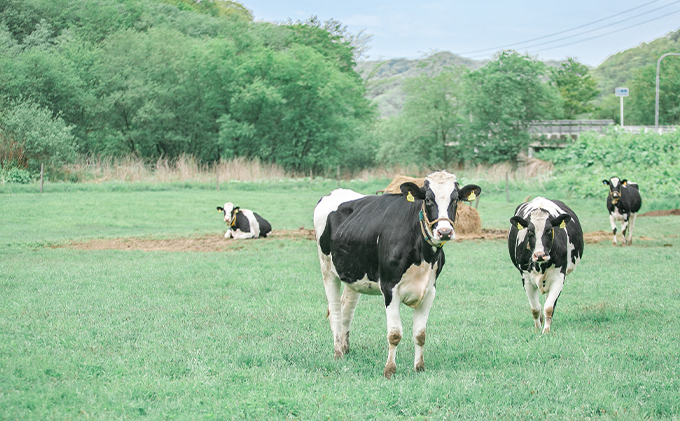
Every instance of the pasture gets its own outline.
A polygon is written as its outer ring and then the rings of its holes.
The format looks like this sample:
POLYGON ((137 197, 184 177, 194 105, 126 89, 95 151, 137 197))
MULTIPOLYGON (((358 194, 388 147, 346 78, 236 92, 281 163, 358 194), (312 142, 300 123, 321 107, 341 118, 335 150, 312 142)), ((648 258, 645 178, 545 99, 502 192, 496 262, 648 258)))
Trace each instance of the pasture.
MULTIPOLYGON (((271 222, 274 230, 311 228, 312 211, 318 199, 335 187, 335 182, 228 184, 219 192, 194 186, 109 184, 56 188, 42 195, 25 190, 0 192, 0 419, 429 419, 680 419, 680 216, 638 217, 632 247, 612 247, 610 235, 603 242, 586 244, 583 260, 566 281, 549 336, 536 333, 519 274, 510 262, 505 240, 466 240, 445 245, 447 263, 437 283, 437 297, 430 315, 423 373, 412 372, 413 348, 410 327, 412 310, 402 305, 405 338, 397 351, 397 372, 390 381, 381 377, 387 350, 384 307, 380 298, 365 296, 359 302, 350 339, 351 351, 344 359, 335 361, 315 242, 303 237, 276 237, 263 240, 226 241, 227 247, 218 252, 118 250, 80 250, 72 242, 120 238, 174 239, 220 237, 226 228, 215 208, 227 201, 255 210, 271 222)), ((537 191, 511 191, 512 203, 506 203, 504 191, 483 191, 478 208, 485 228, 506 229, 516 205, 537 191)), ((578 214, 585 232, 611 230, 603 199, 573 200, 553 192, 543 195, 563 200, 578 214)), ((346 182, 341 185, 367 194, 385 186, 385 182, 346 182)))

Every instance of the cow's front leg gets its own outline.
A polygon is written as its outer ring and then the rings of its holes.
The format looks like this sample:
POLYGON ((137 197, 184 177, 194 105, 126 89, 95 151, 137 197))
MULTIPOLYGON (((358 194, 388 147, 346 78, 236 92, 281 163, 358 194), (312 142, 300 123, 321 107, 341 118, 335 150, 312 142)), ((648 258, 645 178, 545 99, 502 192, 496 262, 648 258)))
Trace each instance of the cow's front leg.
POLYGON ((523 275, 524 281, 524 288, 530 305, 533 318, 536 330, 540 330, 542 323, 542 317, 539 291, 537 286, 532 282, 530 273, 523 275))
POLYGON ((360 298, 361 294, 355 291, 346 285, 341 298, 341 350, 342 354, 347 354, 349 350, 349 334, 356 306, 360 298))
POLYGON ((232 237, 232 230, 230 229, 228 229, 223 237, 227 239, 232 237))
POLYGON ((544 305, 545 318, 545 322, 542 333, 549 333, 551 329, 551 323, 553 318, 557 300, 562 291, 565 277, 563 273, 559 272, 553 276, 553 280, 550 284, 550 289, 544 305))
POLYGON ((403 331, 400 316, 400 305, 401 301, 398 295, 396 286, 389 291, 383 291, 386 303, 387 326, 388 356, 384 371, 384 375, 388 380, 396 371, 396 351, 402 337, 403 331), (388 305, 388 296, 390 300, 388 305))
POLYGON ((629 235, 629 215, 625 213, 622 223, 622 228, 623 244, 625 247, 628 243, 627 238, 629 235))
POLYGON ((235 239, 247 239, 254 238, 253 233, 251 232, 244 232, 239 229, 237 229, 232 231, 232 237, 235 239))
POLYGON ((426 292, 426 294, 418 308, 414 310, 413 317, 413 334, 415 346, 415 354, 414 367, 415 371, 424 371, 424 359, 423 354, 426 335, 426 326, 430 310, 436 294, 436 290, 433 285, 432 288, 426 292))
POLYGON ((334 342, 334 358, 341 358, 343 354, 341 342, 341 319, 342 315, 341 300, 341 281, 330 270, 326 271, 322 263, 323 278, 326 295, 328 303, 328 314, 334 342))
POLYGON ((617 240, 616 236, 617 232, 616 220, 613 214, 610 213, 610 224, 612 229, 613 237, 613 245, 617 245, 617 240))

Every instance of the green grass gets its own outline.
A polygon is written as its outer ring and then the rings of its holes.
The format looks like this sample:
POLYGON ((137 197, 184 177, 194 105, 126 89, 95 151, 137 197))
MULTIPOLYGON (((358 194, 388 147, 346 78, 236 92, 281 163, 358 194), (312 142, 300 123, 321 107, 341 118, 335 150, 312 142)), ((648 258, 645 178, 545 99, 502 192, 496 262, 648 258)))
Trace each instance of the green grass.
MULTIPOLYGON (((223 253, 112 251, 86 251, 48 248, 41 245, 86 238, 144 235, 158 237, 222 232, 223 224, 214 207, 228 199, 252 208, 271 220, 275 228, 311 227, 311 212, 324 187, 300 186, 294 188, 232 189, 222 192, 197 189, 115 192, 101 190, 44 194, 18 193, 0 195, 0 419, 426 419, 680 419, 680 288, 679 217, 639 218, 636 233, 654 238, 627 248, 587 244, 581 264, 567 279, 549 336, 536 333, 518 272, 510 265, 505 241, 470 241, 447 244, 447 265, 438 281, 438 293, 428 327, 424 373, 412 372, 411 310, 402 306, 405 335, 397 355, 397 372, 389 382, 381 377, 387 354, 384 308, 379 297, 362 296, 353 325, 350 355, 335 361, 314 241, 273 239, 243 242, 244 248, 223 253)), ((506 204, 504 192, 483 197, 478 208, 487 227, 504 228, 517 203, 506 204)), ((570 201, 587 231, 610 228, 604 205, 597 201, 570 201)), ((520 200, 531 192, 510 192, 520 200)), ((373 185, 359 186, 369 193, 373 185)))

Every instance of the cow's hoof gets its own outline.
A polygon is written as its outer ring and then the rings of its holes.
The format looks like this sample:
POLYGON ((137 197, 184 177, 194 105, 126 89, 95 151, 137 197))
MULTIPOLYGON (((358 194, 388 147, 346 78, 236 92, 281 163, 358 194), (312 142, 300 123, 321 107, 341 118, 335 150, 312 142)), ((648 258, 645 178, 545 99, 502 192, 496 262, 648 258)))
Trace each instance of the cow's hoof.
POLYGON ((334 358, 337 359, 341 359, 343 356, 343 352, 336 350, 334 354, 334 358))
POLYGON ((423 363, 417 363, 419 364, 415 365, 415 371, 417 372, 421 372, 425 371, 425 368, 423 363))
POLYGON ((389 380, 396 371, 396 365, 394 364, 389 364, 385 366, 384 371, 384 377, 389 380))
POLYGON ((546 328, 545 326, 542 332, 542 334, 549 334, 550 332, 550 326, 546 326, 546 328))

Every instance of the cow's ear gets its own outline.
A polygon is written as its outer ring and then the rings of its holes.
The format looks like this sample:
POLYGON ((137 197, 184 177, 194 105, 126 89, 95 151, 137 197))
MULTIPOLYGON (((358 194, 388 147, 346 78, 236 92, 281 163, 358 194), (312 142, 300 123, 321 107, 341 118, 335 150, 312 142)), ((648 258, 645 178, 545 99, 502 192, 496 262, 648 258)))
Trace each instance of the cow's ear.
POLYGON ((568 214, 561 214, 555 218, 551 221, 551 225, 554 227, 565 228, 566 224, 570 222, 572 217, 568 214))
POLYGON ((480 195, 481 191, 481 187, 471 184, 463 187, 459 192, 459 201, 469 201, 469 202, 473 201, 480 195))
POLYGON ((526 220, 519 216, 515 216, 510 219, 510 223, 514 226, 515 226, 519 229, 523 229, 528 227, 529 224, 526 220))
POLYGON ((423 189, 416 184, 412 182, 406 182, 400 185, 400 189, 402 193, 407 197, 407 200, 412 201, 414 199, 425 200, 425 194, 423 189))
POLYGON ((232 211, 232 214, 238 213, 238 212, 240 209, 240 207, 234 207, 232 211))
POLYGON ((610 182, 609 181, 605 179, 605 180, 602 181, 604 185, 610 185, 610 182))
POLYGON ((627 186, 628 181, 626 180, 628 179, 625 179, 621 180, 621 182, 623 186, 627 186))
POLYGON ((217 210, 220 212, 224 212, 224 208, 219 206, 218 205, 217 210))

